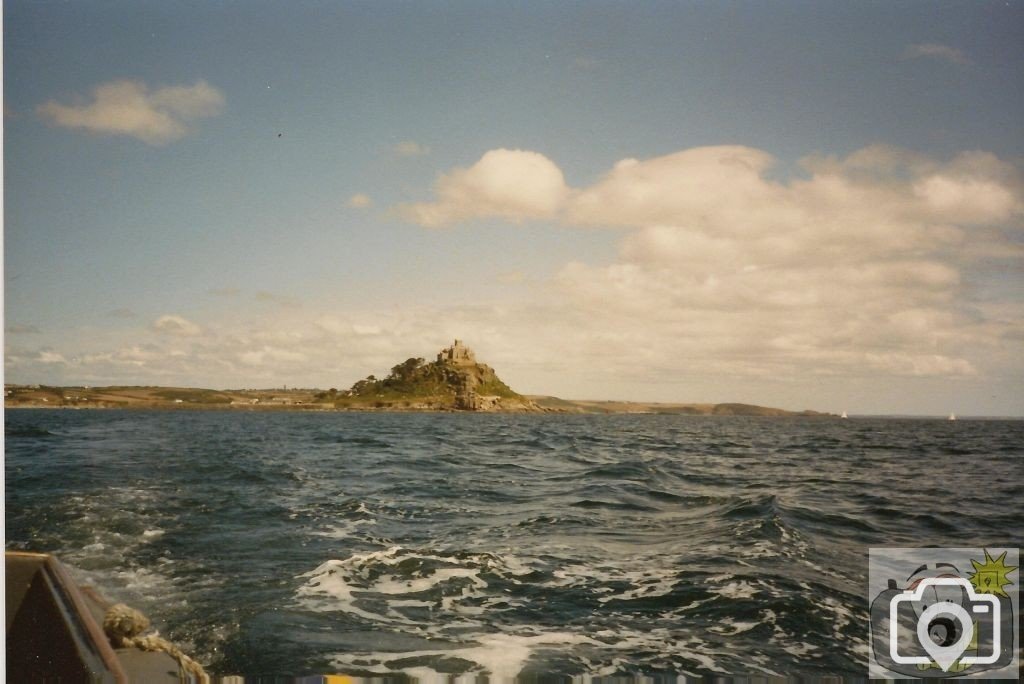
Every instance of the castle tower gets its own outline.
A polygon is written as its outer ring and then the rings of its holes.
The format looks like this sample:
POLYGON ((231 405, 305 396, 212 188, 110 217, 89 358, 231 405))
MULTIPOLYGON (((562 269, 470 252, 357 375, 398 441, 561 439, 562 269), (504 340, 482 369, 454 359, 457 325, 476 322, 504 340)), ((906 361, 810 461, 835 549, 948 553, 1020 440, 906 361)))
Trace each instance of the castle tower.
POLYGON ((473 351, 464 345, 460 339, 455 339, 453 345, 442 350, 437 357, 438 362, 448 362, 457 365, 471 365, 476 363, 475 355, 473 351))

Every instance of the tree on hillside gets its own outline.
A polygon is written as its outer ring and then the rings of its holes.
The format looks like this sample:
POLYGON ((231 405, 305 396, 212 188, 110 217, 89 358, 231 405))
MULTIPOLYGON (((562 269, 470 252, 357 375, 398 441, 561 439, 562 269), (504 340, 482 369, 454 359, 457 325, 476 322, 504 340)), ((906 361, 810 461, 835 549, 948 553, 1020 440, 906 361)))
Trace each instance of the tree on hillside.
POLYGON ((425 359, 421 358, 409 358, 404 362, 395 366, 391 370, 391 377, 388 379, 406 380, 410 379, 417 370, 425 364, 425 359))
POLYGON ((369 375, 366 379, 358 381, 353 385, 350 391, 355 395, 361 395, 368 392, 368 391, 376 389, 377 380, 374 375, 369 375))

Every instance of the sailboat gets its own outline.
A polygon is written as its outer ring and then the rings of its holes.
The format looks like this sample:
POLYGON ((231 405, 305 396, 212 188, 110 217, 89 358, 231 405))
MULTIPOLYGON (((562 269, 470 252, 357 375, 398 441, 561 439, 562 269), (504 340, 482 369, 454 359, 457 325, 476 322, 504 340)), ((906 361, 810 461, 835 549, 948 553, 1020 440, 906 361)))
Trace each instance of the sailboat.
POLYGON ((951 413, 948 418, 949 421, 953 421, 957 420, 955 413, 951 413))
POLYGON ((846 411, 843 411, 840 417, 842 419, 848 419, 848 416, 846 411))

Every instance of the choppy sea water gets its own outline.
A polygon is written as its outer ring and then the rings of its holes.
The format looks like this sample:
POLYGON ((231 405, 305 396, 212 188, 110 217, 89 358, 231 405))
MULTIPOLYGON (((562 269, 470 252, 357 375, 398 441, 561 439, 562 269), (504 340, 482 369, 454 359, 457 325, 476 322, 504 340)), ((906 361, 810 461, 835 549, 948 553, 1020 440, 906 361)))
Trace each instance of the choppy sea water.
POLYGON ((13 410, 6 413, 6 548, 54 551, 80 580, 140 609, 214 673, 248 675, 338 673, 430 680, 449 675, 487 677, 490 682, 583 676, 838 675, 861 677, 867 673, 867 549, 871 546, 1021 546, 1024 539, 1024 421, 849 420, 631 415, 599 416, 435 414, 359 414, 13 410))

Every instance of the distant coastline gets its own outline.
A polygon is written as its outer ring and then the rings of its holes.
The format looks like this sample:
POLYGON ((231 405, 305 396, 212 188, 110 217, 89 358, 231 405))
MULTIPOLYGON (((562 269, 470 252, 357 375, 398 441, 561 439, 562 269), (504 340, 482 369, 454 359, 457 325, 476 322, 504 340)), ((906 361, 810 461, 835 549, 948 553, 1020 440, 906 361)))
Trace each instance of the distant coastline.
MULTIPOLYGON (((154 386, 116 386, 104 387, 27 385, 7 384, 5 388, 5 409, 72 409, 93 410, 116 409, 173 410, 363 412, 406 412, 429 413, 474 412, 452 408, 423 405, 410 399, 407 405, 393 401, 383 406, 376 406, 372 402, 340 406, 323 398, 331 396, 325 390, 296 388, 223 390, 154 386)), ((739 403, 672 403, 601 400, 570 400, 549 396, 525 395, 539 409, 534 412, 552 414, 660 414, 706 416, 827 417, 837 417, 833 414, 809 410, 797 411, 739 403)), ((487 412, 517 413, 521 410, 504 411, 499 408, 487 412)))
POLYGON ((453 344, 440 350, 433 362, 415 356, 393 366, 387 376, 379 379, 371 374, 348 389, 256 389, 222 390, 153 386, 113 386, 103 387, 24 385, 6 385, 5 390, 5 408, 145 409, 336 411, 453 412, 596 414, 656 414, 781 417, 837 417, 832 414, 809 410, 797 411, 739 403, 672 403, 568 400, 550 396, 518 394, 499 378, 492 367, 477 360, 475 352, 456 338, 453 344))

